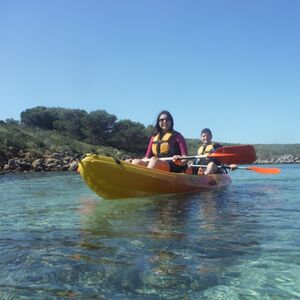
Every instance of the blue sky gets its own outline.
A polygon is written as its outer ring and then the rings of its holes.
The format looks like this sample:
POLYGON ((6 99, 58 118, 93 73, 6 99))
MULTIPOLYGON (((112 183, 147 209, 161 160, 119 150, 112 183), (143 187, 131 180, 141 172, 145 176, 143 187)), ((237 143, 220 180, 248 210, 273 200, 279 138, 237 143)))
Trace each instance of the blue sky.
POLYGON ((73 108, 83 109, 88 112, 103 109, 120 119, 128 119, 148 125, 153 124, 160 110, 168 109, 174 117, 176 130, 180 131, 186 138, 198 138, 202 127, 211 127, 216 141, 232 143, 254 144, 281 143, 300 143, 299 117, 300 113, 300 0, 184 0, 118 0, 0 0, 0 120, 12 118, 19 120, 21 111, 37 106, 73 108))

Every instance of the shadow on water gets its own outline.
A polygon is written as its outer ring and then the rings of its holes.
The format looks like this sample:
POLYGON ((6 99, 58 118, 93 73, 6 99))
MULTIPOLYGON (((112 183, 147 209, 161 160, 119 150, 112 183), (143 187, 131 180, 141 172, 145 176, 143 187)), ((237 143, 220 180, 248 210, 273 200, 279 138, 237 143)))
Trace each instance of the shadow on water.
POLYGON ((224 191, 209 191, 195 194, 173 195, 128 200, 89 202, 82 201, 81 210, 83 224, 81 234, 81 253, 77 253, 77 258, 83 262, 93 264, 97 271, 102 270, 101 277, 101 291, 107 297, 120 293, 132 299, 180 299, 191 297, 200 297, 204 290, 221 284, 225 285, 240 274, 228 271, 229 267, 239 263, 240 259, 244 256, 258 256, 260 251, 258 242, 254 233, 257 229, 257 223, 253 217, 245 218, 239 211, 239 200, 234 198, 232 193, 224 191))

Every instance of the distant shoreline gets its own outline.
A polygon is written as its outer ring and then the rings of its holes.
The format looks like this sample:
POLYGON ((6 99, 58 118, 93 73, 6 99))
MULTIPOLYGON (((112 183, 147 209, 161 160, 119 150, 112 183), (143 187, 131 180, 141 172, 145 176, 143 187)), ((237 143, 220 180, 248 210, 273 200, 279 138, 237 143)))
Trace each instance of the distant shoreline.
MULTIPOLYGON (((46 172, 69 171, 76 171, 79 159, 78 156, 74 156, 71 154, 63 152, 59 153, 57 152, 50 154, 44 155, 40 157, 32 157, 32 154, 29 152, 21 153, 19 155, 8 158, 0 157, 0 174, 2 175, 8 173, 36 172, 46 172)), ((253 165, 265 165, 270 164, 274 165, 287 164, 300 164, 300 159, 291 155, 285 155, 276 158, 266 159, 258 159, 253 165)))
POLYGON ((283 156, 276 157, 272 157, 269 159, 261 159, 259 157, 255 163, 256 164, 296 164, 300 163, 300 158, 292 155, 281 155, 283 156))

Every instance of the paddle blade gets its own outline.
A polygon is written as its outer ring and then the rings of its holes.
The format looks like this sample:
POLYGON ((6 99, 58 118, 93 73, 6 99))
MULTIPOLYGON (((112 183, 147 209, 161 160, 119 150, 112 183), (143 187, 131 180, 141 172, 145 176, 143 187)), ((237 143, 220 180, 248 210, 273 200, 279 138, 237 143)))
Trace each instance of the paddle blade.
POLYGON ((246 170, 249 170, 254 171, 258 173, 265 174, 279 174, 281 170, 278 168, 269 168, 253 167, 246 167, 246 170))
POLYGON ((219 161, 224 164, 250 164, 256 161, 257 157, 256 158, 256 153, 254 147, 251 145, 239 145, 237 146, 225 146, 218 149, 213 153, 212 153, 207 156, 211 158, 215 158, 219 161))

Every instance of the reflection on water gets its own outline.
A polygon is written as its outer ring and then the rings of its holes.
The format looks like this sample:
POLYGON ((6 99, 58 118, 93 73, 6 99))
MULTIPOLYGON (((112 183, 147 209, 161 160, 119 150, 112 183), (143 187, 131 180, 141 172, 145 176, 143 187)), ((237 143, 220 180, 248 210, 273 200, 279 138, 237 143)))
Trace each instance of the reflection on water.
POLYGON ((89 260, 107 267, 109 271, 102 276, 110 291, 123 289, 132 296, 137 294, 150 297, 157 296, 169 298, 182 299, 191 295, 200 295, 203 290, 222 284, 227 284, 230 278, 238 277, 239 273, 231 272, 227 274, 226 269, 236 264, 243 255, 259 256, 259 243, 254 235, 245 235, 245 231, 257 230, 257 223, 253 219, 244 226, 239 220, 239 212, 232 199, 224 197, 224 192, 213 192, 197 194, 158 197, 146 199, 91 203, 82 201, 82 210, 84 214, 84 222, 81 245, 89 249, 91 257, 80 257, 84 260, 89 260))
POLYGON ((86 188, 79 175, 63 174, 27 174, 0 178, 1 199, 0 232, 0 299, 300 299, 299 216, 300 208, 298 198, 300 184, 299 169, 289 172, 282 172, 280 181, 275 177, 258 177, 250 173, 234 173, 233 184, 226 190, 115 201, 103 201, 86 188))

